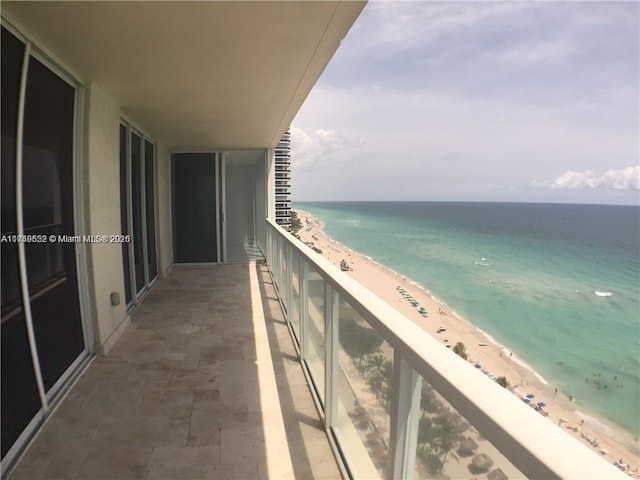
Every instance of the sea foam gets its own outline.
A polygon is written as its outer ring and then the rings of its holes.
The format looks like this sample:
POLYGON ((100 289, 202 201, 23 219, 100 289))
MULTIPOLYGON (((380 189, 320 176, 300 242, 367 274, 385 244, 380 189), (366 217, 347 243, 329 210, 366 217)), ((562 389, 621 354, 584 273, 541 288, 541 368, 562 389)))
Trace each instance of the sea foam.
POLYGON ((542 384, 547 385, 549 384, 542 375, 537 372, 529 365, 502 344, 495 340, 495 338, 486 332, 476 326, 476 330, 480 332, 488 341, 500 348, 504 355, 505 355, 511 360, 515 363, 523 368, 535 376, 542 384))
POLYGON ((602 433, 609 435, 611 434, 611 428, 607 425, 599 420, 580 411, 576 410, 574 413, 580 418, 584 421, 584 423, 590 427, 595 429, 602 433))

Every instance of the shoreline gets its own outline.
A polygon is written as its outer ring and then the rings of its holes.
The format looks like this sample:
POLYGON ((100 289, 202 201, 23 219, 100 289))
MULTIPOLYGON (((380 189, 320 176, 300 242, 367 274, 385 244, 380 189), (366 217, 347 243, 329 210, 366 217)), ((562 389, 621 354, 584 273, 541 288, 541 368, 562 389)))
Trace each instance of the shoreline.
POLYGON ((322 255, 339 268, 342 260, 346 261, 350 269, 346 273, 426 331, 441 343, 450 348, 458 342, 464 343, 470 364, 481 362, 481 371, 493 378, 503 376, 509 381, 511 392, 523 400, 528 395, 535 395, 533 403, 543 401, 547 405, 540 411, 561 428, 571 434, 579 441, 591 446, 596 454, 600 454, 613 464, 622 459, 624 464, 628 466, 625 471, 633 478, 640 478, 640 445, 631 433, 590 411, 583 405, 579 405, 552 385, 514 352, 466 319, 460 316, 447 304, 433 295, 427 288, 370 258, 343 245, 326 235, 323 230, 324 225, 307 212, 296 210, 303 226, 297 234, 304 243, 312 243, 322 250, 322 255), (428 311, 425 317, 406 297, 411 297, 428 311))

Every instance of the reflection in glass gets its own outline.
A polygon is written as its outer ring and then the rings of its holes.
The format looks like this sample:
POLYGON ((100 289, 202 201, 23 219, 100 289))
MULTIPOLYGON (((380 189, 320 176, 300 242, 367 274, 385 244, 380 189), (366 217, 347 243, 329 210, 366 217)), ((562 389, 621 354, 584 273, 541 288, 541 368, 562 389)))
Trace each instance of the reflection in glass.
MULTIPOLYGON (((129 190, 127 184, 127 129, 125 125, 120 125, 120 198, 121 220, 121 233, 124 235, 130 235, 128 209, 128 200, 129 190)), ((130 268, 129 243, 122 242, 123 270, 125 290, 126 304, 129 305, 132 300, 130 268)))
POLYGON ((291 324, 294 334, 299 342, 300 336, 300 296, 299 273, 299 256, 296 250, 292 248, 291 277, 291 292, 290 311, 287 313, 288 319, 291 324))
MULTIPOLYGON (((22 165, 23 173, 23 209, 24 231, 25 235, 74 235, 72 169, 73 147, 73 125, 75 93, 73 88, 35 59, 31 57, 25 104, 25 116, 22 165)), ((68 257, 69 269, 75 269, 74 244, 57 242, 25 243, 28 276, 31 295, 65 275, 64 256, 68 257)))
POLYGON ((322 402, 324 402, 324 389, 325 341, 324 302, 325 286, 324 281, 320 275, 311 269, 309 272, 307 281, 308 289, 308 327, 307 332, 308 342, 307 359, 308 367, 314 382, 317 391, 322 402))
MULTIPOLYGON (((0 255, 2 316, 0 337, 1 367, 0 405, 1 411, 1 456, 4 457, 19 436, 40 409, 40 404, 27 334, 23 308, 18 263, 18 251, 16 242, 2 242, 0 255)), ((6 235, 16 234, 16 212, 15 208, 16 186, 15 178, 16 158, 16 132, 21 71, 24 49, 24 44, 2 26, 1 53, 1 116, 1 191, 1 234, 6 235)))
POLYGON ((418 421, 418 435, 414 479, 440 477, 438 478, 486 478, 485 474, 490 478, 525 478, 523 474, 514 466, 472 425, 447 402, 429 383, 422 379, 421 397, 420 404, 421 414, 418 421))
POLYGON ((281 287, 279 294, 285 307, 288 305, 288 286, 291 280, 290 275, 290 266, 288 260, 288 245, 282 240, 280 245, 282 258, 281 256, 280 266, 282 278, 281 287))
MULTIPOLYGON (((239 151, 224 153, 224 171, 225 213, 225 232, 226 260, 232 262, 249 260, 255 257, 257 250, 255 238, 256 193, 255 184, 255 178, 256 164, 263 159, 263 152, 239 151)), ((211 214, 215 216, 216 212, 212 210, 211 214)))
POLYGON ((132 199, 133 229, 132 239, 134 252, 134 265, 136 292, 139 293, 145 285, 143 250, 142 215, 142 189, 141 185, 142 167, 141 149, 142 145, 141 138, 136 133, 131 132, 131 165, 132 199))
MULTIPOLYGON (((2 26, 2 44, 1 67, 2 71, 1 98, 1 176, 1 234, 6 235, 16 234, 15 189, 16 159, 16 133, 21 72, 24 48, 24 44, 2 26)), ((12 242, 2 242, 1 247, 1 263, 2 276, 0 284, 2 307, 2 315, 19 306, 21 293, 20 289, 18 267, 17 244, 12 242)))
MULTIPOLYGON (((33 57, 29 61, 25 101, 23 149, 23 197, 25 234, 72 238, 74 234, 73 181, 73 163, 75 88, 58 76, 33 57)), ((79 305, 75 256, 75 241, 30 242, 25 245, 33 324, 40 364, 45 390, 49 390, 74 361, 84 351, 84 340, 79 305)))
POLYGON ((148 277, 150 283, 157 275, 156 248, 155 239, 154 182, 154 147, 152 143, 145 139, 145 197, 146 219, 147 253, 148 277))
POLYGON ((336 433, 342 445, 349 446, 344 451, 355 478, 386 478, 389 466, 390 416, 390 398, 393 367, 393 349, 375 330, 371 328, 349 304, 341 299, 339 304, 338 395, 338 404, 336 420, 336 433))

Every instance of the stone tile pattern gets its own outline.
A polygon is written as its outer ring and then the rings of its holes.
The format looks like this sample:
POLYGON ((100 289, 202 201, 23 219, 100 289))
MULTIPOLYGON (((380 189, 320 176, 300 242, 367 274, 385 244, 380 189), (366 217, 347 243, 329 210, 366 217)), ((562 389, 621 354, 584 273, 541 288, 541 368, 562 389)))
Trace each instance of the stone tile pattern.
POLYGON ((196 267, 175 267, 167 278, 159 280, 132 315, 132 323, 107 356, 96 358, 49 419, 12 473, 11 480, 36 479, 168 479, 263 479, 273 475, 266 462, 265 449, 270 447, 268 425, 274 413, 261 411, 260 394, 262 388, 277 388, 280 408, 288 444, 275 446, 280 451, 289 451, 296 479, 338 479, 340 475, 314 405, 270 278, 263 264, 196 267), (260 385, 256 374, 256 358, 251 295, 261 295, 271 356, 276 380, 275 385, 260 385), (249 278, 253 268, 258 277, 259 292, 251 292, 249 278))

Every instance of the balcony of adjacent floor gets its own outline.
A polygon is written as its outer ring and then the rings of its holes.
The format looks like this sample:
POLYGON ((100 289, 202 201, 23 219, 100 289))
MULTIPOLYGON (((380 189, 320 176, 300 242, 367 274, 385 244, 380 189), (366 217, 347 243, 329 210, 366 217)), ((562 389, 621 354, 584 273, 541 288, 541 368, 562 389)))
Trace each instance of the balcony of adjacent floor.
POLYGON ((95 358, 53 413, 18 463, 10 478, 14 480, 50 478, 79 479, 164 479, 341 478, 313 401, 266 267, 261 264, 192 267, 175 267, 165 279, 161 279, 133 313, 130 325, 107 356, 95 358))

